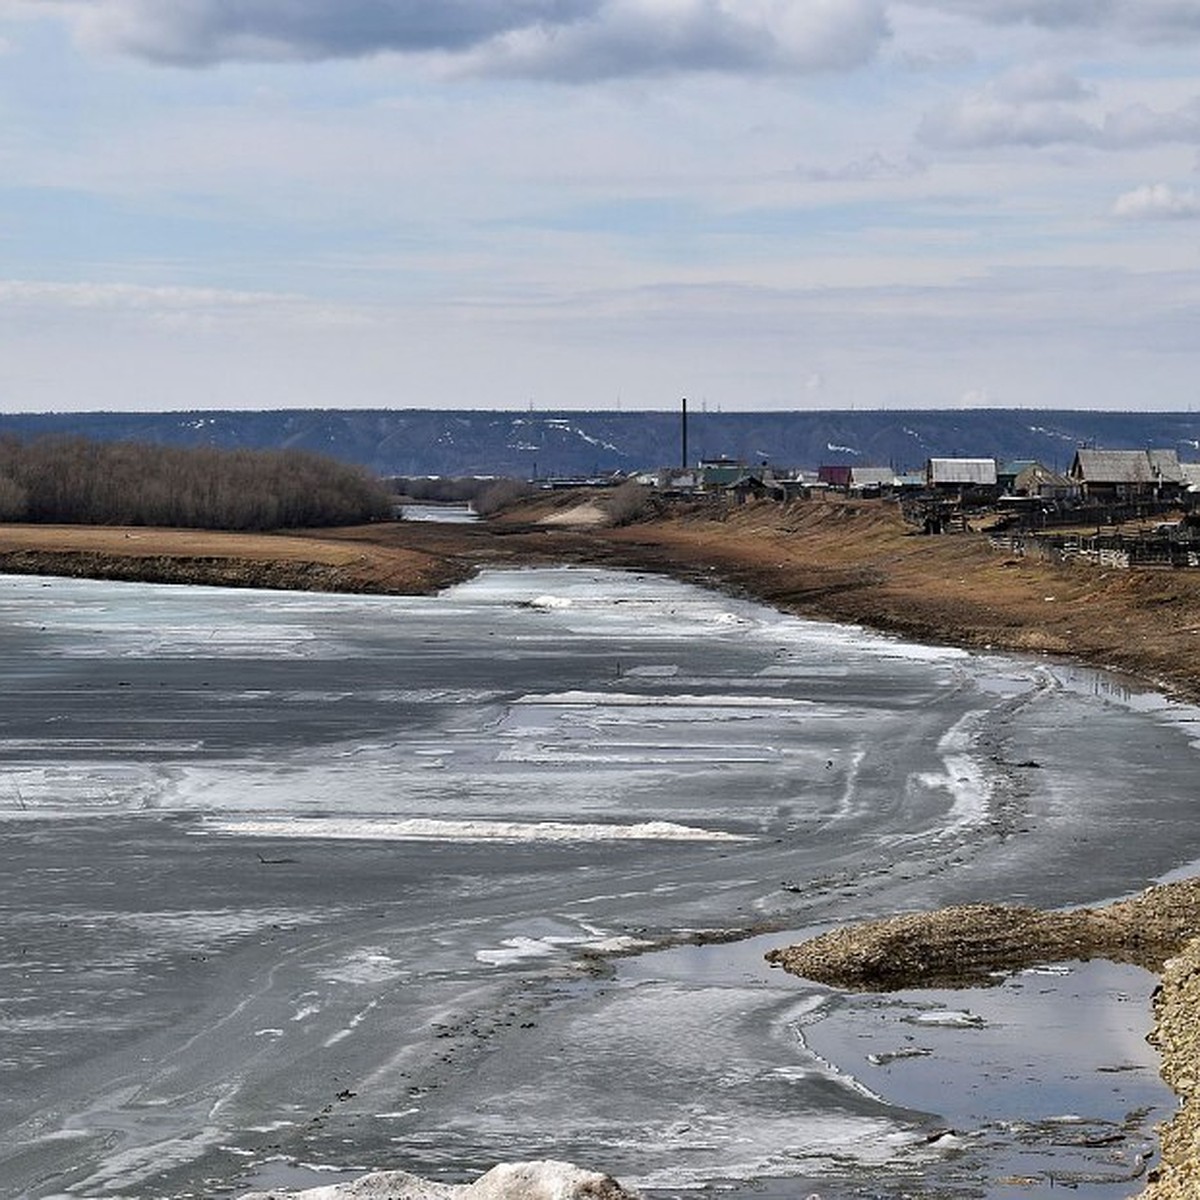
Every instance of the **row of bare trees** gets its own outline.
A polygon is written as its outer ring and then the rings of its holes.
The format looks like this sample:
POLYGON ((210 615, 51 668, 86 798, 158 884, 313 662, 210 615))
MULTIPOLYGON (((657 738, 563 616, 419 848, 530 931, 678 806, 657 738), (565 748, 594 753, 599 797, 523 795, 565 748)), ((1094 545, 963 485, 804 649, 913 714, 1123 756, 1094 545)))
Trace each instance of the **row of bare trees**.
POLYGON ((392 512, 389 490, 362 469, 308 452, 166 447, 132 442, 98 442, 80 438, 47 438, 26 443, 9 436, 0 438, 0 520, 84 524, 147 525, 236 530, 257 530, 350 524, 385 518, 392 512))
POLYGON ((533 493, 535 489, 531 483, 507 477, 483 477, 458 476, 454 477, 395 477, 388 481, 394 492, 411 500, 434 502, 469 503, 482 516, 488 516, 533 493))

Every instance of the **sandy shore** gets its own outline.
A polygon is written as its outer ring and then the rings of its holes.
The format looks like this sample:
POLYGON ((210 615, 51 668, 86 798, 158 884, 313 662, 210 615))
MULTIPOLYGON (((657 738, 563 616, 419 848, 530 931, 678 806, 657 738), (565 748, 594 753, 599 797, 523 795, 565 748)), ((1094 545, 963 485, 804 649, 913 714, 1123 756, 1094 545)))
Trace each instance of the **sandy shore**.
MULTIPOLYGON (((410 595, 437 590, 484 566, 584 562, 662 572, 744 594, 798 614, 857 623, 937 643, 1064 655, 1132 676, 1181 698, 1200 699, 1200 572, 1103 570, 1086 566, 1063 567, 996 548, 984 535, 919 537, 905 528, 895 507, 877 502, 688 507, 656 520, 615 528, 554 520, 555 513, 580 501, 549 497, 501 520, 477 525, 398 523, 285 536, 217 534, 162 530, 0 526, 0 572, 410 595)), ((988 906, 904 916, 853 928, 780 952, 778 962, 801 975, 846 987, 887 988, 973 981, 1029 963, 1100 957, 1135 962, 1161 972, 1152 1040, 1162 1053, 1162 1075, 1182 1099, 1180 1111, 1162 1131, 1162 1158, 1142 1196, 1150 1200, 1200 1196, 1200 883, 1188 880, 1101 909, 1062 913, 988 906)))

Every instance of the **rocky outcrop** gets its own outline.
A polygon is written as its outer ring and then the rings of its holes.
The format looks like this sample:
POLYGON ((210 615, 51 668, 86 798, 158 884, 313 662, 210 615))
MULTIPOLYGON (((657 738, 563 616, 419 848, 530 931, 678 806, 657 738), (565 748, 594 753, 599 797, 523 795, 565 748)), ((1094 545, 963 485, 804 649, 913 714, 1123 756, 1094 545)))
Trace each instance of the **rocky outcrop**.
POLYGON ((1194 878, 1152 887, 1138 896, 1102 907, 1051 912, 1023 907, 985 904, 956 906, 932 912, 904 914, 833 930, 799 944, 770 951, 766 960, 806 979, 848 989, 886 991, 909 987, 959 987, 984 985, 997 974, 1048 962, 1100 958, 1136 964, 1156 972, 1200 933, 1200 879, 1194 878))

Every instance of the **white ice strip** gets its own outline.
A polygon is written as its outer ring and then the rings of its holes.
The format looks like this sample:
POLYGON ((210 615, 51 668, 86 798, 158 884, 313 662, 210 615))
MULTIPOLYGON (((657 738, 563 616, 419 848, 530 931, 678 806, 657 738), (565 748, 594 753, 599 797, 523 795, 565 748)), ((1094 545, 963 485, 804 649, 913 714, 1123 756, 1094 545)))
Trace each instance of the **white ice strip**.
POLYGON ((497 762, 545 765, 569 765, 644 766, 686 764, 760 764, 777 762, 780 756, 777 752, 764 749, 757 752, 748 749, 742 752, 720 751, 702 746, 620 752, 605 746, 584 750, 540 745, 515 747, 497 754, 497 762))
POLYGON ((975 738, 987 715, 979 710, 967 713, 939 739, 937 750, 942 757, 943 771, 921 773, 913 777, 913 782, 926 790, 947 792, 952 802, 937 830, 903 835, 893 839, 898 843, 912 842, 931 835, 939 839, 962 834, 986 820, 994 784, 975 752, 975 738))
POLYGON ((974 740, 986 714, 981 712, 968 712, 940 739, 939 748, 947 773, 942 781, 953 797, 953 804, 946 816, 946 826, 943 836, 966 829, 982 821, 986 815, 991 792, 991 786, 981 765, 972 755, 974 740))
POLYGON ((491 842, 591 842, 640 840, 706 842, 747 842, 752 838, 717 830, 708 830, 665 821, 652 821, 626 825, 551 821, 523 822, 489 820, 381 819, 290 818, 271 820, 237 821, 209 821, 202 832, 228 835, 280 838, 392 841, 491 842))
POLYGON ((513 703, 523 705, 606 707, 613 706, 630 707, 770 709, 810 709, 813 705, 813 701, 786 697, 766 697, 759 695, 682 694, 672 695, 661 695, 621 692, 595 692, 579 690, 544 694, 525 694, 513 703))
POLYGON ((158 740, 113 738, 58 737, 54 738, 12 738, 0 739, 0 749, 8 751, 40 751, 58 754, 69 751, 141 753, 196 753, 203 749, 204 741, 194 740, 166 739, 158 740))

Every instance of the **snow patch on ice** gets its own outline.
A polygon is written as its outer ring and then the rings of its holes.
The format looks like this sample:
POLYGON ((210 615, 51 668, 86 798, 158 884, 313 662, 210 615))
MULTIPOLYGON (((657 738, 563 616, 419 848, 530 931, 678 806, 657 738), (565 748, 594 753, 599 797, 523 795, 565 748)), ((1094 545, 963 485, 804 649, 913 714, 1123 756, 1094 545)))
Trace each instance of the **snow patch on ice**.
POLYGON ((962 1029, 983 1027, 986 1023, 982 1017, 965 1010, 939 1010, 925 1011, 908 1018, 913 1024, 943 1028, 955 1028, 962 1029))
POLYGON ((498 948, 478 950, 475 955, 476 961, 494 966, 505 966, 526 961, 552 957, 565 950, 611 954, 646 948, 653 943, 632 936, 622 935, 581 937, 577 936, 551 935, 543 937, 517 936, 503 939, 498 948))
POLYGON ((667 821, 652 821, 627 825, 552 821, 524 822, 491 820, 383 819, 336 819, 296 817, 267 820, 209 820, 199 832, 236 836, 383 841, 517 842, 583 842, 640 840, 705 842, 743 842, 753 840, 747 836, 689 826, 667 821))
POLYGON ((622 692, 598 692, 572 690, 564 692, 522 695, 513 702, 519 705, 544 705, 582 707, 625 707, 755 709, 788 710, 813 708, 813 702, 805 699, 754 695, 690 694, 662 695, 622 692))
POLYGON ((374 984, 391 981, 404 975, 405 971, 399 962, 383 951, 372 947, 362 947, 337 964, 326 968, 321 974, 327 981, 354 984, 374 984))

